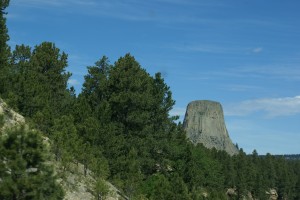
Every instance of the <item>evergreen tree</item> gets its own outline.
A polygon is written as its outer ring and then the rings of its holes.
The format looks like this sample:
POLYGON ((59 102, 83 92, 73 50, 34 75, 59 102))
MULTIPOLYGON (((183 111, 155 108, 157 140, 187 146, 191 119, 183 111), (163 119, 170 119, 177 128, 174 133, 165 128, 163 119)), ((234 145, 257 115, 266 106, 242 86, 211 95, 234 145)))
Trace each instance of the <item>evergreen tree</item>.
POLYGON ((270 188, 274 188, 276 184, 276 171, 274 163, 274 160, 276 163, 276 161, 273 156, 269 153, 268 152, 264 158, 263 163, 263 168, 265 173, 264 174, 264 181, 266 182, 263 184, 270 188))
POLYGON ((236 180, 237 186, 236 184, 238 194, 238 198, 244 198, 247 194, 247 157, 245 153, 244 154, 243 149, 240 149, 240 151, 238 155, 236 157, 236 161, 235 159, 236 165, 236 169, 235 169, 237 173, 237 182, 236 180))
POLYGON ((29 90, 26 88, 28 73, 30 67, 31 49, 29 46, 21 45, 17 45, 14 51, 13 51, 10 65, 9 75, 11 78, 10 80, 11 84, 10 91, 7 92, 6 102, 14 109, 17 111, 23 111, 25 106, 29 104, 30 102, 25 101, 28 99, 28 94, 25 93, 29 90))
POLYGON ((61 187, 57 183, 56 178, 53 174, 53 167, 47 162, 49 159, 48 150, 46 146, 43 142, 42 136, 38 132, 26 131, 24 127, 18 128, 0 134, 0 199, 6 200, 15 199, 35 200, 50 199, 63 199, 63 192, 61 187))
POLYGON ((157 173, 159 174, 155 174, 147 178, 142 187, 144 193, 148 199, 153 200, 172 199, 173 194, 172 193, 171 183, 169 181, 164 175, 157 173))
POLYGON ((109 63, 109 59, 105 56, 103 56, 100 60, 95 63, 95 66, 92 66, 88 67, 88 74, 84 77, 85 81, 83 85, 82 94, 81 92, 80 98, 85 100, 93 110, 94 117, 98 119, 101 124, 104 124, 109 123, 110 119, 110 110, 109 105, 107 101, 108 100, 107 93, 108 80, 109 76, 109 72, 112 66, 109 63))
POLYGON ((48 132, 50 127, 53 125, 53 120, 58 117, 64 114, 69 110, 69 102, 65 100, 71 95, 67 88, 67 82, 71 74, 65 71, 67 64, 67 54, 63 53, 52 43, 48 42, 45 42, 40 45, 36 46, 31 55, 27 72, 26 81, 24 87, 24 100, 26 103, 22 111, 23 115, 30 117, 37 124, 39 129, 48 132))
POLYGON ((109 187, 106 182, 102 179, 97 179, 95 185, 93 189, 94 189, 94 192, 97 200, 101 200, 105 199, 105 198, 109 193, 109 187))
POLYGON ((9 0, 1 0, 0 3, 0 93, 2 97, 6 97, 6 92, 9 91, 9 85, 10 85, 8 73, 9 67, 10 47, 6 44, 9 39, 8 30, 6 26, 6 19, 5 15, 8 14, 4 11, 9 5, 9 0))
POLYGON ((151 126, 152 115, 152 110, 154 107, 153 84, 153 80, 150 76, 129 53, 124 56, 120 58, 115 64, 110 73, 109 82, 109 103, 112 109, 112 121, 118 123, 120 127, 124 130, 122 132, 127 138, 131 135, 139 136, 143 137, 146 133, 144 130, 151 126))
POLYGON ((295 193, 295 199, 300 199, 300 170, 299 172, 300 166, 300 160, 299 160, 295 163, 294 168, 294 170, 296 177, 295 193))
POLYGON ((81 142, 78 137, 76 128, 74 124, 74 120, 72 116, 65 116, 65 115, 55 120, 54 119, 54 124, 51 130, 51 136, 50 138, 53 142, 52 146, 52 150, 55 155, 56 160, 61 162, 63 169, 64 170, 68 169, 69 166, 71 162, 75 160, 76 153, 78 153, 78 149, 82 146, 81 142))
POLYGON ((172 191, 172 199, 190 200, 191 200, 190 196, 189 195, 188 188, 184 181, 183 182, 183 177, 182 177, 178 174, 177 173, 173 173, 170 178, 170 180, 172 191))
POLYGON ((86 97, 88 97, 89 101, 92 104, 90 105, 94 107, 98 106, 94 103, 100 102, 105 99, 106 95, 105 93, 106 83, 107 80, 109 75, 109 70, 111 67, 109 64, 109 59, 105 56, 103 56, 100 60, 95 63, 95 66, 91 66, 87 67, 88 69, 88 74, 84 76, 85 80, 85 81, 83 85, 82 94, 86 97))

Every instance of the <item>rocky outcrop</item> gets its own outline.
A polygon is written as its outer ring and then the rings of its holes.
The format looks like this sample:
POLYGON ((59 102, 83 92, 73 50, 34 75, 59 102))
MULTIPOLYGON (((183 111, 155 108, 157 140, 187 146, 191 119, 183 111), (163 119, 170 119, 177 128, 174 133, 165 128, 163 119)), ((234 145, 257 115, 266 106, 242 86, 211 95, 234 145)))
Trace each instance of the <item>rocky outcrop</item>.
MULTIPOLYGON (((265 192, 266 194, 266 199, 271 200, 276 200, 278 199, 278 195, 276 189, 270 188, 269 190, 265 192)), ((228 188, 226 194, 229 199, 236 199, 236 198, 238 195, 237 188, 228 188)), ((246 200, 260 200, 258 199, 253 197, 252 193, 248 191, 247 194, 248 195, 242 195, 242 198, 239 199, 246 200)))
POLYGON ((276 190, 272 188, 270 188, 269 191, 266 191, 266 194, 269 195, 269 200, 277 200, 278 198, 278 194, 276 190))
POLYGON ((195 144, 202 143, 205 147, 210 148, 215 148, 218 150, 225 150, 228 154, 233 155, 238 153, 238 150, 231 140, 225 125, 223 110, 221 104, 217 102, 205 100, 200 100, 198 101, 194 101, 188 104, 183 125, 186 132, 187 136, 191 142, 195 144))
MULTIPOLYGON (((68 171, 64 171, 64 179, 59 179, 60 184, 62 185, 65 192, 65 195, 64 200, 92 200, 97 199, 94 194, 93 189, 95 182, 95 180, 92 175, 92 172, 88 170, 88 172, 86 176, 84 174, 84 169, 83 165, 79 163, 77 164, 71 163, 68 171)), ((127 198, 113 185, 109 182, 105 181, 103 182, 107 185, 107 189, 109 190, 108 194, 104 197, 102 197, 102 199, 111 200, 127 200, 127 198)), ((55 161, 56 171, 60 173, 61 173, 62 169, 60 167, 60 163, 55 161)))
POLYGON ((3 129, 13 127, 19 125, 25 124, 25 118, 21 115, 9 108, 7 104, 0 98, 0 116, 3 121, 2 123, 3 127, 0 127, 1 130, 1 128, 3 129))

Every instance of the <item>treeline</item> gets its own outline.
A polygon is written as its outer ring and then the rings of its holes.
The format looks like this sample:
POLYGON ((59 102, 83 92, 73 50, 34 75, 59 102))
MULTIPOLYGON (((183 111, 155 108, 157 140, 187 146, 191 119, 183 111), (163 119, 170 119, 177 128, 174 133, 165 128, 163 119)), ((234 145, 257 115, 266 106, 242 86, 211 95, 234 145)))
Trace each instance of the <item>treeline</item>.
POLYGON ((8 5, 8 1, 1 1, 0 31, 0 94, 11 107, 26 117, 32 127, 42 131, 51 140, 51 151, 55 155, 55 159, 61 163, 63 170, 67 171, 72 163, 80 163, 84 165, 85 174, 89 173, 98 181, 94 188, 95 196, 100 200, 107 192, 102 180, 109 180, 131 199, 241 199, 251 194, 254 198, 267 199, 266 191, 272 188, 276 189, 280 199, 300 199, 300 162, 276 157, 269 154, 264 157, 259 157, 255 150, 252 155, 246 155, 241 148, 239 155, 230 157, 227 153, 214 150, 208 150, 201 145, 193 146, 186 138, 181 124, 176 123, 176 117, 169 116, 169 112, 175 104, 170 90, 159 72, 152 76, 129 54, 121 57, 112 65, 105 55, 93 65, 88 67, 88 71, 80 93, 76 95, 74 88, 68 86, 68 80, 72 74, 66 71, 68 65, 67 54, 63 52, 52 43, 44 42, 32 48, 25 45, 17 45, 12 52, 7 44, 8 38, 4 10, 8 5), (232 188, 233 192, 226 194, 227 188, 232 188))
POLYGON ((300 160, 300 154, 286 154, 282 155, 275 155, 273 156, 280 157, 284 157, 285 159, 300 160))

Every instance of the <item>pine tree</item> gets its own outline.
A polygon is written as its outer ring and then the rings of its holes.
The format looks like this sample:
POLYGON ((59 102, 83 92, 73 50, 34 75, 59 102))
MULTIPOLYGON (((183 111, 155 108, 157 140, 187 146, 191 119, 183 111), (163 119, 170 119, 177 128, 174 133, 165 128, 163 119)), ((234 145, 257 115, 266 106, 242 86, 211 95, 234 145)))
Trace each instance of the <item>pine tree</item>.
POLYGON ((88 74, 84 77, 85 79, 85 83, 84 81, 82 92, 80 96, 80 99, 85 99, 85 100, 93 110, 94 117, 96 117, 100 122, 101 123, 109 123, 110 119, 110 112, 109 114, 110 109, 107 100, 107 90, 109 74, 109 70, 113 67, 109 64, 109 59, 105 56, 103 56, 100 60, 95 63, 95 66, 91 66, 87 67, 88 69, 88 74))
POLYGON ((65 71, 67 64, 67 56, 64 52, 60 53, 60 51, 53 43, 45 42, 35 47, 30 58, 28 66, 26 80, 24 86, 24 96, 23 98, 26 103, 21 111, 26 116, 32 118, 37 125, 39 129, 45 132, 49 132, 49 128, 53 125, 54 119, 64 115, 69 110, 70 102, 65 100, 70 100, 71 93, 67 88, 67 82, 71 74, 65 71))
POLYGON ((7 46, 7 42, 9 39, 8 30, 6 26, 6 19, 5 15, 8 14, 4 11, 9 5, 9 0, 1 0, 0 3, 0 93, 2 97, 6 97, 6 92, 9 91, 9 87, 10 83, 9 78, 11 78, 7 75, 9 75, 8 69, 9 71, 9 65, 10 49, 8 45, 7 46))
POLYGON ((109 187, 106 182, 102 179, 97 179, 93 189, 94 189, 94 192, 97 200, 101 200, 105 199, 105 198, 109 193, 109 187))
POLYGON ((11 85, 10 89, 7 93, 6 101, 14 110, 22 112, 24 108, 29 102, 25 100, 28 99, 26 92, 29 89, 24 86, 26 86, 27 78, 29 74, 28 73, 30 67, 29 63, 31 56, 31 49, 29 46, 21 45, 17 45, 14 51, 13 51, 11 60, 9 73, 11 85))
POLYGON ((50 163, 45 162, 50 159, 49 158, 47 146, 43 142, 42 136, 38 132, 30 131, 26 131, 24 127, 18 128, 4 132, 0 137, 0 199, 6 200, 15 199, 35 200, 50 199, 63 199, 64 194, 62 188, 57 183, 56 178, 53 173, 53 168, 50 163))
POLYGON ((154 200, 169 199, 173 199, 172 188, 171 184, 167 178, 163 175, 158 173, 148 177, 145 181, 142 186, 142 190, 148 199, 154 200))
POLYGON ((153 80, 150 76, 130 54, 126 54, 125 56, 120 58, 115 64, 110 72, 109 81, 109 103, 112 109, 112 121, 118 123, 123 130, 122 132, 126 137, 130 135, 134 135, 136 136, 146 134, 144 130, 151 126, 152 114, 151 116, 154 103, 153 89, 153 80))
POLYGON ((238 198, 244 198, 244 197, 247 193, 247 157, 245 153, 244 154, 243 149, 240 149, 240 151, 236 158, 236 169, 235 169, 237 173, 237 182, 236 180, 237 186, 236 184, 238 194, 238 198))
POLYGON ((64 170, 68 169, 69 166, 71 162, 75 160, 75 154, 76 150, 80 148, 82 145, 78 137, 76 128, 74 124, 74 120, 72 116, 64 116, 66 115, 54 120, 54 124, 52 128, 51 129, 51 135, 50 139, 51 139, 53 143, 52 146, 52 150, 55 155, 57 161, 60 161, 64 170))

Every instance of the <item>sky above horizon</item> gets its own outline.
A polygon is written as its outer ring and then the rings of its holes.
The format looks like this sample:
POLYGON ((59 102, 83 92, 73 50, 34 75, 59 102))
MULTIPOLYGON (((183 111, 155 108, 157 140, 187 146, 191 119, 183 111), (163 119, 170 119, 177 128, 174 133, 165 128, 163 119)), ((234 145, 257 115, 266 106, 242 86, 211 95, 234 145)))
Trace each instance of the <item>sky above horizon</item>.
POLYGON ((224 110, 226 126, 233 142, 238 144, 246 153, 251 153, 255 148, 259 154, 300 154, 300 93, 299 89, 300 77, 300 1, 296 0, 285 1, 277 0, 229 0, 225 1, 215 0, 152 0, 146 1, 129 0, 11 0, 8 8, 7 22, 10 38, 9 45, 25 44, 33 47, 44 41, 54 42, 57 47, 68 54, 69 65, 67 70, 74 74, 68 82, 80 92, 87 66, 91 66, 105 54, 113 64, 120 57, 129 52, 151 75, 160 71, 170 87, 176 102, 171 114, 180 115, 182 121, 188 103, 195 100, 211 100, 220 102, 224 110))

